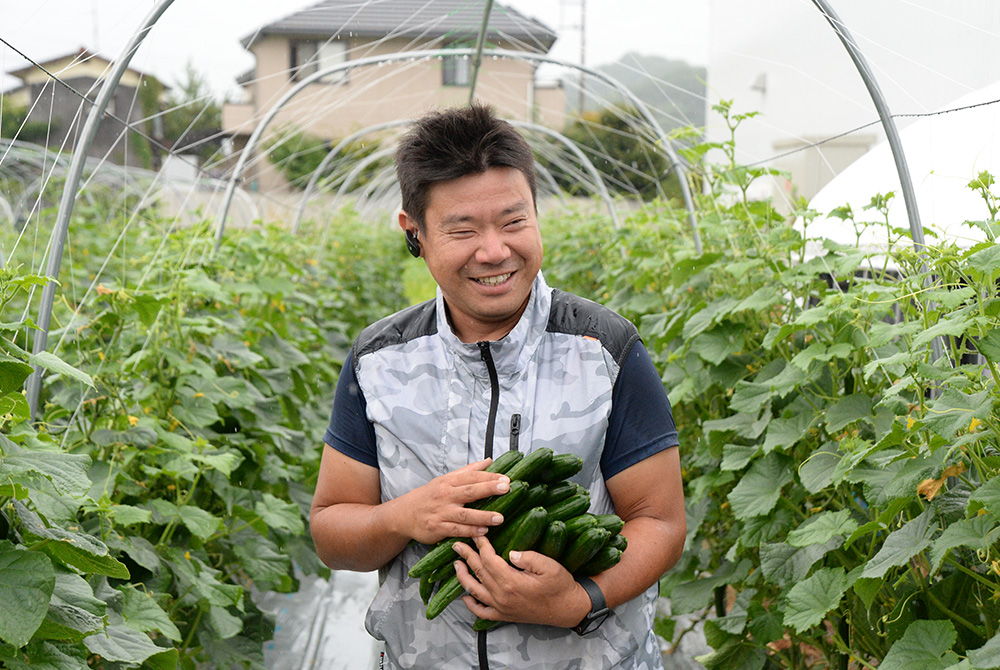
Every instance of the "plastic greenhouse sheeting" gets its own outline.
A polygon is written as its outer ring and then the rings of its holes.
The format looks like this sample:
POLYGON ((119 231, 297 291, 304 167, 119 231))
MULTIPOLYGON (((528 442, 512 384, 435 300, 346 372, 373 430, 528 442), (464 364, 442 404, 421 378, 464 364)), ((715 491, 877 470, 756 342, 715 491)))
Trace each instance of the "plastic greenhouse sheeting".
MULTIPOLYGON (((933 116, 922 117, 899 132, 916 194, 926 243, 949 239, 966 248, 986 238, 983 230, 965 224, 965 220, 985 220, 990 215, 980 195, 967 187, 984 170, 1000 178, 1000 145, 997 141, 1000 130, 1000 104, 990 104, 1000 102, 1000 81, 968 94, 941 109, 933 116)), ((843 244, 855 245, 857 240, 852 224, 828 215, 833 209, 849 204, 857 221, 879 221, 879 213, 863 209, 877 193, 895 192, 889 211, 889 225, 909 231, 909 224, 893 157, 887 141, 883 141, 831 180, 810 202, 809 207, 821 213, 807 228, 807 237, 811 239, 827 238, 843 244)), ((868 226, 861 236, 859 245, 884 249, 887 243, 886 226, 868 226)))
POLYGON ((365 613, 378 587, 377 572, 364 573, 335 571, 329 579, 299 575, 301 587, 298 592, 289 594, 270 592, 256 593, 253 600, 261 610, 272 614, 275 618, 275 637, 264 645, 265 665, 270 670, 354 670, 360 668, 377 668, 379 649, 376 642, 364 629, 365 613))

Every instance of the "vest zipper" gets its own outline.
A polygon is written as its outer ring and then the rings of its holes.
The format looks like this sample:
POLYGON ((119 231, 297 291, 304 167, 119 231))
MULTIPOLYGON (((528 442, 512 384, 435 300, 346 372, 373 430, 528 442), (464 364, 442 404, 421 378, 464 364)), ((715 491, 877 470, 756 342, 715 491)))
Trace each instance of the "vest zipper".
MULTIPOLYGON (((489 376, 491 393, 490 398, 490 408, 487 423, 484 450, 484 458, 490 458, 493 454, 493 447, 496 418, 499 404, 499 381, 489 342, 485 341, 478 343, 483 361, 486 365, 489 376)), ((477 636, 477 648, 479 664, 479 670, 489 670, 489 665, 487 651, 487 631, 478 631, 477 636)), ((512 430, 512 440, 516 439, 512 430)), ((512 416, 512 429, 515 427, 512 416)))
POLYGON ((515 451, 519 450, 519 436, 521 420, 521 415, 516 413, 511 416, 510 427, 510 443, 509 448, 511 451, 515 451))
POLYGON ((493 447, 496 416, 499 403, 499 384, 497 372, 488 341, 478 343, 481 352, 481 356, 487 367, 490 381, 490 405, 486 431, 484 450, 484 458, 491 458, 493 454, 493 447))

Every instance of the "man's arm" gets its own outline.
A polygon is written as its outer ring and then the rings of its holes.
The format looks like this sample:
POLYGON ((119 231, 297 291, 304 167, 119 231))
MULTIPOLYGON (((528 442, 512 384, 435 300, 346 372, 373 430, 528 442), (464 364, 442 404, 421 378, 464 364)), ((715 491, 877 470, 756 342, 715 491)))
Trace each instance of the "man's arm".
POLYGON ((491 461, 480 461, 441 476, 395 499, 381 503, 378 469, 355 460, 325 445, 310 517, 310 528, 319 557, 328 566, 335 569, 370 571, 382 567, 395 557, 413 539, 429 544, 448 537, 473 537, 486 534, 489 526, 501 524, 503 518, 490 512, 466 509, 464 504, 509 490, 509 477, 483 471, 491 461))
MULTIPOLYGON (((617 513, 626 523, 621 533, 628 538, 628 545, 618 565, 593 578, 603 591, 609 608, 613 608, 637 596, 657 581, 680 557, 686 534, 686 524, 678 448, 669 448, 645 459, 608 479, 606 483, 617 513)), ((536 552, 511 552, 512 567, 498 556, 485 538, 476 538, 478 553, 465 545, 455 545, 468 567, 460 562, 455 566, 461 582, 470 593, 463 600, 475 615, 489 619, 572 627, 579 623, 590 609, 590 601, 585 591, 558 562, 536 552)))

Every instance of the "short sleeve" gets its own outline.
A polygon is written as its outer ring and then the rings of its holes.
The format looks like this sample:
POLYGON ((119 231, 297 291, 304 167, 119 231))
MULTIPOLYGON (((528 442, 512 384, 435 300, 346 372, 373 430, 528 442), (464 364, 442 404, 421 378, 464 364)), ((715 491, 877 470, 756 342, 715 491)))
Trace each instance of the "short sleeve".
POLYGON ((669 400, 661 379, 647 351, 641 341, 637 340, 632 346, 621 366, 612 395, 612 405, 605 445, 601 460, 601 467, 604 478, 608 479, 650 456, 679 444, 669 400))
POLYGON ((331 420, 324 437, 325 443, 347 456, 362 463, 378 468, 378 464, 374 426, 367 420, 365 399, 356 377, 352 352, 343 366, 336 388, 331 420))

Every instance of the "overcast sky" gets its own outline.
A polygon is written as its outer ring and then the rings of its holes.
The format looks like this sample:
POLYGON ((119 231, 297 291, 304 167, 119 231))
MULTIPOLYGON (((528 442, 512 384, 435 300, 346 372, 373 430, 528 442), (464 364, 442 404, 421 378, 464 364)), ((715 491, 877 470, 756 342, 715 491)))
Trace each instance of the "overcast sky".
MULTIPOLYGON (((221 92, 236 90, 235 77, 253 67, 253 59, 238 42, 260 26, 317 3, 319 0, 176 0, 163 15, 132 62, 133 67, 156 75, 169 84, 177 81, 189 60, 208 77, 214 90, 221 92)), ((153 0, 0 0, 0 38, 37 61, 60 56, 84 47, 110 58, 117 56, 154 6, 153 0)), ((682 59, 703 65, 707 58, 707 2, 687 0, 586 0, 586 64, 591 66, 611 62, 628 52, 682 59)), ((549 55, 577 63, 581 57, 578 25, 582 0, 502 0, 504 4, 541 21, 562 35, 549 55)), ((14 51, 0 42, 0 71, 7 72, 27 64, 14 51)), ((6 76, 0 85, 4 90, 18 84, 18 80, 6 76)))

